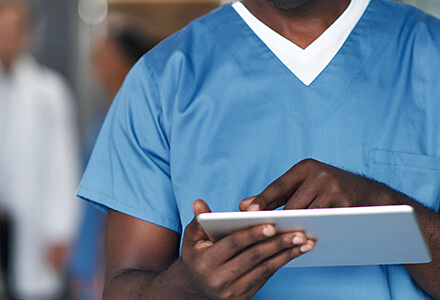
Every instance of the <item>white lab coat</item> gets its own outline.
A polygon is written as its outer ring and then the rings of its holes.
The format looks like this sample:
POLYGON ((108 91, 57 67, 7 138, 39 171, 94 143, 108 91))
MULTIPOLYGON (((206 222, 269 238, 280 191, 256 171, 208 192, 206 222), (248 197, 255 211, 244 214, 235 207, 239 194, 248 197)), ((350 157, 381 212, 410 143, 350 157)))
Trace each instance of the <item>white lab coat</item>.
POLYGON ((19 299, 51 299, 59 293, 62 285, 60 275, 48 266, 45 259, 46 250, 49 245, 67 242, 71 240, 77 225, 78 205, 75 193, 78 181, 78 160, 72 97, 64 82, 57 74, 41 66, 30 56, 22 57, 14 66, 11 74, 7 75, 0 69, 0 205, 12 215, 14 232, 12 269, 13 273, 12 281, 19 299))

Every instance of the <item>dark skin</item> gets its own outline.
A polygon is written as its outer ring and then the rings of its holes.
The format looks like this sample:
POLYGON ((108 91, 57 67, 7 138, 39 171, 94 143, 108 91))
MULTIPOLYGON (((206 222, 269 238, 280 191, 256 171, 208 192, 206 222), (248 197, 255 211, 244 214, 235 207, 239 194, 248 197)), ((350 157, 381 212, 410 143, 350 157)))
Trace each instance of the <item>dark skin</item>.
POLYGON ((430 248, 433 260, 428 264, 413 264, 405 266, 412 277, 424 290, 436 299, 440 299, 440 249, 440 215, 405 195, 394 190, 382 184, 358 175, 353 174, 311 159, 307 159, 300 162, 267 187, 261 194, 243 200, 240 204, 240 209, 244 211, 269 210, 285 205, 285 209, 302 209, 323 208, 378 205, 409 205, 414 208, 430 248))
MULTIPOLYGON (((185 229, 182 250, 182 255, 178 257, 180 235, 174 232, 163 228, 111 210, 108 217, 106 233, 106 279, 103 299, 250 299, 278 269, 291 260, 313 249, 315 243, 300 232, 294 232, 278 235, 272 225, 266 224, 236 232, 215 243, 209 240, 195 218, 185 229)), ((210 211, 207 205, 201 200, 196 200, 193 205, 195 215, 210 211)))
MULTIPOLYGON (((104 299, 245 299, 251 298, 282 265, 304 253, 313 249, 315 242, 309 239, 301 232, 292 232, 277 236, 272 225, 266 224, 235 233, 218 242, 214 243, 208 239, 195 218, 185 229, 181 256, 179 257, 180 235, 175 232, 115 211, 109 211, 106 232, 106 275, 104 299)), ((343 206, 383 204, 400 204, 407 200, 415 207, 431 246, 439 242, 438 233, 433 229, 440 227, 437 215, 404 196, 385 187, 363 178, 320 163, 306 163, 301 172, 303 180, 292 180, 295 176, 287 176, 280 178, 259 196, 243 200, 239 207, 243 210, 252 209, 270 209, 288 203, 287 208, 343 206), (317 194, 322 201, 310 204, 317 194), (321 175, 319 170, 326 171, 333 176, 321 175), (371 196, 365 198, 365 193, 371 196)), ((244 0, 243 2, 250 11, 267 25, 299 46, 305 48, 317 38, 336 20, 349 4, 349 0, 306 0, 307 3, 292 9, 279 9, 267 0, 244 0)), ((439 288, 434 281, 438 277, 438 252, 432 247, 434 259, 430 265, 414 266, 407 267, 413 277, 425 290, 435 296, 439 296, 439 288)), ((203 201, 197 200, 193 205, 194 215, 211 211, 203 201)), ((296 4, 303 0, 273 0, 272 2, 287 2, 296 4)))

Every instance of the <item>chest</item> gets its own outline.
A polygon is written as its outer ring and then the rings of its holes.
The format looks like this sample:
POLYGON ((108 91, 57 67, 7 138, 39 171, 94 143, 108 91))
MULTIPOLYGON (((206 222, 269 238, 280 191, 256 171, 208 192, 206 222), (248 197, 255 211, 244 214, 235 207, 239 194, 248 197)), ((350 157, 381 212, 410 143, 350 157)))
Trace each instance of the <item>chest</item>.
POLYGON ((438 123, 430 107, 421 105, 415 100, 428 95, 418 94, 401 86, 392 90, 382 85, 380 77, 374 79, 370 72, 370 76, 361 76, 342 92, 334 91, 332 87, 315 89, 297 85, 288 78, 272 76, 269 81, 265 76, 254 75, 250 80, 231 80, 227 87, 218 84, 200 92, 188 103, 177 108, 174 115, 171 144, 171 169, 176 198, 184 217, 182 224, 192 219, 191 202, 198 198, 205 199, 214 211, 233 211, 238 209, 238 204, 242 199, 259 193, 270 183, 302 159, 314 158, 339 167, 377 179, 437 207, 440 183, 437 178, 440 173, 439 139, 434 131, 438 123), (425 188, 414 188, 422 183, 425 188))

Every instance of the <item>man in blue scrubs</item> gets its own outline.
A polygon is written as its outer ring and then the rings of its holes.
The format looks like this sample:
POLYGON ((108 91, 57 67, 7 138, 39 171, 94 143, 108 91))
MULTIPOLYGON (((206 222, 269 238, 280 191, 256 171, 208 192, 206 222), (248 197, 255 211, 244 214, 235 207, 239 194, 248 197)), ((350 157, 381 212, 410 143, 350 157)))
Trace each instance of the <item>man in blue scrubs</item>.
POLYGON ((106 237, 106 278, 104 299, 270 299, 425 299, 440 298, 440 104, 440 92, 440 21, 409 6, 386 0, 244 0, 239 4, 225 5, 191 24, 150 51, 132 70, 114 102, 102 130, 78 194, 108 210, 106 237), (277 236, 272 225, 263 225, 235 233, 216 243, 210 242, 193 216, 203 212, 272 209, 285 205, 286 209, 390 204, 408 204, 414 207, 432 252, 433 262, 421 265, 365 266, 314 268, 280 268, 288 261, 314 249, 314 242, 298 231, 277 236))

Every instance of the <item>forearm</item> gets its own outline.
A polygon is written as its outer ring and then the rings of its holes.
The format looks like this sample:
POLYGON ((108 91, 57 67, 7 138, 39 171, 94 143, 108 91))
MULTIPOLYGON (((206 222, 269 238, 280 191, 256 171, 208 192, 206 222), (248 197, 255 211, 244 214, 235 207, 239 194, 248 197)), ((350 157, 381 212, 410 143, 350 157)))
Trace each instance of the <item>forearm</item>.
POLYGON ((197 293, 197 289, 190 278, 191 276, 186 275, 187 270, 183 261, 180 257, 170 267, 159 274, 155 274, 144 270, 132 269, 123 270, 117 274, 105 284, 103 300, 124 299, 130 300, 135 299, 141 300, 144 299, 204 299, 197 293))
POLYGON ((414 280, 428 293, 436 299, 440 299, 440 281, 438 280, 440 277, 440 215, 437 213, 425 207, 421 204, 400 193, 395 193, 393 196, 396 202, 395 204, 403 204, 410 205, 414 208, 432 254, 432 261, 427 264, 412 264, 406 265, 406 268, 414 280))

